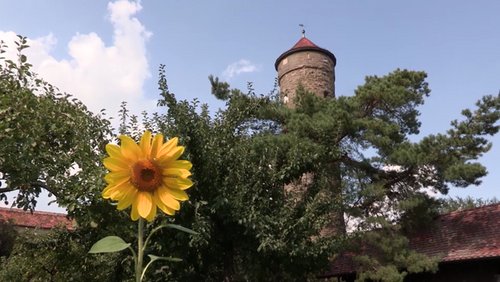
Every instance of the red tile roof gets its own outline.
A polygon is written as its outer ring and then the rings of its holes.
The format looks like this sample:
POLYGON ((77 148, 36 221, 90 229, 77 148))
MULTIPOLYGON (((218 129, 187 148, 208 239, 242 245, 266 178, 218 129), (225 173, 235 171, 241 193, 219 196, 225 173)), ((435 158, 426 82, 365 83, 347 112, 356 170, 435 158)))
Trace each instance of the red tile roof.
POLYGON ((291 49, 301 48, 302 47, 311 47, 320 48, 316 45, 311 41, 307 38, 306 37, 302 37, 291 49))
POLYGON ((69 230, 75 229, 71 220, 67 218, 65 214, 58 213, 44 212, 36 211, 32 213, 21 209, 7 208, 0 207, 0 219, 8 221, 12 221, 15 226, 32 228, 47 229, 51 229, 59 226, 63 226, 69 230))
MULTIPOLYGON (((409 237, 410 244, 410 248, 418 252, 431 256, 439 256, 442 262, 464 261, 488 258, 500 258, 500 203, 471 209, 457 211, 438 216, 434 222, 434 225, 425 230, 422 230, 409 237)), ((351 253, 339 255, 333 262, 329 272, 323 276, 328 277, 352 273, 356 272, 356 265, 353 260, 355 254, 351 253)))
POLYGON ((435 228, 430 228, 419 232, 410 238, 410 247, 417 251, 431 256, 442 255, 442 262, 453 261, 468 260, 493 257, 500 257, 500 204, 495 204, 482 207, 454 212, 437 217, 435 228))
POLYGON ((314 51, 319 52, 324 54, 332 59, 334 65, 336 65, 336 58, 333 53, 325 49, 319 47, 306 37, 302 37, 293 47, 280 55, 277 59, 275 63, 275 69, 277 70, 279 64, 281 60, 290 55, 297 52, 304 51, 314 51))

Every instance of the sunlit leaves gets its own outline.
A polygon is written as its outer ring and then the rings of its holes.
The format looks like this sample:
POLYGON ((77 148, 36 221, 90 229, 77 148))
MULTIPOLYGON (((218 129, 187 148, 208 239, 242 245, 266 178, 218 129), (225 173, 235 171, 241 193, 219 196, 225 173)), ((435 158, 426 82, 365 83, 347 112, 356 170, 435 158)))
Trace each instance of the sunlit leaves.
POLYGON ((101 181, 97 182, 103 170, 96 164, 101 157, 101 152, 110 132, 109 121, 103 118, 103 112, 98 115, 92 113, 79 101, 68 94, 61 93, 53 86, 40 79, 31 71, 31 67, 22 51, 27 47, 26 38, 20 37, 16 44, 18 52, 18 61, 0 60, 0 145, 0 172, 4 185, 0 187, 0 193, 18 190, 20 193, 16 200, 16 205, 25 209, 33 209, 36 204, 36 198, 43 189, 56 196, 58 204, 67 205, 87 201, 100 189, 101 181))

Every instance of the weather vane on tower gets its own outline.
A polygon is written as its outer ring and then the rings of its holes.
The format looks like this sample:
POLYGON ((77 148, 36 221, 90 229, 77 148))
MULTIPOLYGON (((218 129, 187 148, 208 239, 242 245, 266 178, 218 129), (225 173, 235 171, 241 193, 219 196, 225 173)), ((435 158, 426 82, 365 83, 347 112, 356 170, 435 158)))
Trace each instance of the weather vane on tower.
POLYGON ((305 29, 304 24, 299 24, 300 27, 302 27, 302 37, 305 38, 305 29))

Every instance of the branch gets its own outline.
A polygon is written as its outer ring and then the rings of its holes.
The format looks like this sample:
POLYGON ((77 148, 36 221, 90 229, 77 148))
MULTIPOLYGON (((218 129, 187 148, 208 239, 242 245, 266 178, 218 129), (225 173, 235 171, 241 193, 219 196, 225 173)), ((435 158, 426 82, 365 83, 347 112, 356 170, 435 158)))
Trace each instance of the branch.
POLYGON ((4 188, 0 188, 0 194, 5 193, 6 193, 18 190, 20 188, 14 187, 8 187, 4 188))
POLYGON ((364 171, 368 173, 370 177, 374 177, 377 175, 381 175, 385 173, 385 171, 376 168, 368 164, 370 163, 357 161, 349 157, 349 156, 345 154, 339 159, 343 162, 348 166, 364 171))

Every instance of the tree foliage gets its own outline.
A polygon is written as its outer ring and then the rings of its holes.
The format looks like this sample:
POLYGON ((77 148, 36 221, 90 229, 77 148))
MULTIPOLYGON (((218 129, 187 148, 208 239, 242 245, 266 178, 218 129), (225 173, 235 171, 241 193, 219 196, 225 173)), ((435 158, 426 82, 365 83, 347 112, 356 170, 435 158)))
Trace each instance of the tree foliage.
POLYGON ((119 254, 111 254, 98 256, 86 254, 91 245, 91 233, 78 231, 70 232, 60 229, 47 232, 42 230, 27 230, 19 235, 11 255, 4 263, 0 269, 0 281, 125 281, 132 274, 126 270, 134 263, 119 254))
POLYGON ((0 259, 5 258, 9 256, 12 250, 17 233, 13 226, 13 224, 0 218, 0 259))
POLYGON ((464 198, 457 197, 453 198, 449 197, 442 200, 442 204, 439 208, 439 212, 443 214, 459 210, 469 209, 474 208, 481 207, 489 205, 498 204, 499 202, 496 197, 490 198, 492 199, 473 198, 469 196, 464 198))
MULTIPOLYGON (((115 232, 118 228, 125 238, 129 238, 133 228, 127 229, 119 225, 127 219, 127 214, 116 213, 114 207, 103 201, 100 195, 105 183, 103 179, 105 170, 100 163, 104 153, 104 147, 111 139, 110 121, 104 118, 105 113, 93 114, 79 101, 68 94, 62 93, 54 86, 37 77, 22 51, 28 47, 26 38, 19 36, 16 46, 17 52, 17 60, 10 60, 2 56, 8 47, 1 41, 0 46, 0 199, 17 207, 33 211, 36 206, 38 196, 44 190, 55 196, 57 204, 67 208, 68 214, 78 222, 79 228, 78 232, 61 231, 45 236, 35 233, 28 233, 17 236, 8 236, 15 242, 14 249, 10 243, 8 249, 10 256, 2 264, 0 275, 2 281, 50 281, 70 277, 75 281, 89 281, 93 277, 111 277, 99 273, 102 268, 95 266, 107 259, 110 265, 120 266, 123 258, 112 257, 96 259, 86 255, 87 248, 101 236, 115 232), (8 192, 19 192, 14 199, 6 197, 8 192), (76 273, 80 266, 85 268, 86 273, 76 273)), ((2 232, 7 233, 9 225, 2 225, 2 232)), ((7 249, 7 243, 12 241, 5 240, 2 245, 7 249)))
MULTIPOLYGON (((369 76, 353 95, 324 100, 299 87, 295 109, 286 108, 275 95, 256 95, 250 85, 246 94, 211 76, 212 95, 226 102, 226 107, 212 116, 205 104, 180 100, 168 89, 165 70, 163 65, 160 69, 158 112, 150 116, 143 115, 142 120, 128 113, 126 105, 122 106, 120 132, 138 137, 145 127, 168 137, 179 136, 181 145, 186 146, 186 156, 193 164, 194 187, 189 190, 190 198, 175 217, 158 216, 153 225, 174 222, 199 232, 194 236, 163 229, 155 235, 152 253, 182 258, 183 262, 167 264, 146 275, 149 281, 181 280, 186 281, 222 281, 301 280, 312 279, 328 269, 331 258, 344 251, 372 250, 356 258, 361 270, 360 279, 399 281, 408 273, 435 270, 436 261, 409 250, 407 236, 427 222, 439 211, 439 202, 429 196, 426 188, 446 194, 450 188, 479 184, 487 170, 476 161, 492 147, 487 137, 497 133, 500 114, 500 96, 486 96, 478 102, 476 110, 464 110, 462 119, 451 122, 451 128, 445 133, 426 136, 417 141, 410 136, 420 134, 419 109, 430 92, 424 72, 397 70, 382 77, 369 76)), ((72 214, 81 225, 86 244, 95 242, 96 236, 116 234, 130 240, 134 230, 128 221, 126 213, 113 211, 113 207, 99 198, 102 182, 103 169, 99 164, 109 132, 107 121, 90 113, 78 102, 69 102, 67 97, 58 97, 53 87, 43 88, 44 83, 32 85, 23 82, 30 69, 20 54, 22 64, 6 63, 12 67, 2 67, 2 94, 1 113, 11 110, 13 103, 26 105, 11 123, 0 118, 0 141, 15 152, 17 159, 0 159, 0 170, 7 180, 7 189, 27 189, 34 197, 39 189, 29 184, 41 182, 64 206, 74 205, 72 214), (29 120, 35 121, 31 128, 14 127, 29 120), (37 115, 36 105, 43 105, 45 119, 37 115), (75 162, 80 170, 75 174, 69 173, 75 162), (69 114, 67 118, 58 118, 65 113, 69 114)), ((126 259, 109 257, 109 264, 126 266, 126 259)))
MULTIPOLYGON (((31 71, 31 67, 22 51, 28 47, 26 38, 20 36, 16 44, 18 53, 17 62, 0 57, 0 180, 3 184, 0 188, 0 199, 7 201, 6 192, 16 191, 19 193, 13 204, 18 207, 31 210, 35 207, 37 198, 43 189, 56 197, 57 203, 73 211, 77 206, 90 203, 104 183, 99 179, 104 170, 100 165, 103 147, 108 141, 110 134, 110 123, 100 115, 93 114, 79 101, 68 94, 60 93, 57 88, 39 78, 31 71)), ((1 42, 0 53, 4 53, 7 47, 1 42)))

